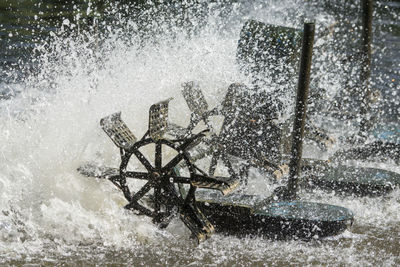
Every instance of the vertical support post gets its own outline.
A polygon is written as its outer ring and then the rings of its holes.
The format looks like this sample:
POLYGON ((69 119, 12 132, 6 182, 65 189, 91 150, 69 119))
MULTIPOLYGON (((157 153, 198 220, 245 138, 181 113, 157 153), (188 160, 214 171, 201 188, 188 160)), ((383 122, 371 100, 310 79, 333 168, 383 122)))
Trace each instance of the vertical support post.
POLYGON ((93 24, 95 39, 95 53, 98 53, 99 51, 99 22, 97 17, 94 17, 93 20, 93 24))
POLYGON ((313 46, 315 31, 315 23, 305 23, 304 28, 302 42, 302 49, 300 62, 300 66, 295 112, 295 117, 293 126, 292 143, 290 164, 289 166, 290 170, 289 173, 290 175, 288 183, 288 197, 294 200, 297 196, 298 181, 301 167, 302 149, 306 116, 307 104, 309 88, 313 46))
POLYGON ((366 135, 368 121, 367 114, 369 110, 371 93, 370 85, 371 65, 371 55, 372 33, 372 28, 373 6, 373 0, 361 0, 362 4, 362 61, 360 77, 361 85, 361 89, 364 95, 361 103, 360 112, 362 118, 360 126, 360 135, 366 135))

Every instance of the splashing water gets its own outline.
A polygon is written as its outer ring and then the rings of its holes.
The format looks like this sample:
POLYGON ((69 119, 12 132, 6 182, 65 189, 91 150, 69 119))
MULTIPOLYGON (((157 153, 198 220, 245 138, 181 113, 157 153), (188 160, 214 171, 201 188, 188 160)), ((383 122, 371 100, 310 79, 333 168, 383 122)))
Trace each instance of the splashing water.
MULTIPOLYGON (((137 137, 143 135, 147 127, 148 108, 154 103, 172 96, 174 100, 170 103, 170 120, 185 126, 191 115, 180 92, 182 83, 191 80, 199 81, 209 103, 213 106, 221 101, 229 85, 234 82, 248 82, 236 65, 236 49, 240 29, 247 18, 255 18, 265 22, 288 26, 300 26, 302 20, 318 12, 317 23, 324 25, 330 24, 333 17, 299 1, 278 1, 232 2, 228 14, 220 14, 225 1, 218 1, 201 9, 190 9, 192 17, 190 29, 180 27, 180 21, 172 23, 173 11, 163 10, 162 18, 154 19, 149 27, 141 31, 144 24, 129 17, 119 18, 117 24, 107 23, 101 24, 102 32, 98 35, 87 32, 72 36, 54 30, 50 42, 37 47, 37 71, 10 85, 14 96, 0 101, 0 251, 2 263, 72 263, 150 265, 215 265, 328 264, 352 264, 367 265, 377 263, 388 265, 399 264, 400 234, 398 228, 400 216, 399 190, 386 197, 370 198, 342 197, 321 192, 302 193, 303 199, 339 205, 352 209, 356 215, 356 222, 352 229, 337 237, 307 242, 299 241, 272 241, 261 237, 245 238, 215 235, 208 241, 197 246, 188 238, 189 232, 179 220, 174 220, 167 229, 158 229, 149 218, 137 216, 123 209, 124 197, 106 181, 99 181, 81 176, 75 171, 82 163, 94 160, 109 166, 118 166, 119 152, 100 129, 99 119, 118 110, 137 137)), ((314 76, 320 87, 329 85, 329 94, 336 95, 341 86, 340 71, 333 70, 328 61, 340 64, 338 59, 329 55, 330 51, 317 50, 314 76)), ((256 173, 250 182, 250 192, 266 196, 262 175, 256 173)), ((63 21, 64 32, 73 26, 71 21, 63 21)), ((108 14, 115 20, 119 12, 111 9, 108 14)), ((146 15, 151 17, 151 10, 159 12, 155 4, 146 15)), ((290 95, 286 101, 294 102, 290 95)), ((400 171, 397 166, 390 169, 400 171)))

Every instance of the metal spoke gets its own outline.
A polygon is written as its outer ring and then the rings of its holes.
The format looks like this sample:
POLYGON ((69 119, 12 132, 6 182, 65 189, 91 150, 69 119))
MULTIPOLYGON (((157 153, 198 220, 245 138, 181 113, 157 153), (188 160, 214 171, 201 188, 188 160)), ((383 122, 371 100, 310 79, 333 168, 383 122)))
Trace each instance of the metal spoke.
POLYGON ((143 165, 147 170, 147 171, 152 172, 154 171, 154 169, 152 165, 150 163, 141 152, 137 149, 136 149, 132 151, 133 153, 137 158, 143 165))
POLYGON ((126 171, 125 173, 125 177, 129 178, 133 178, 145 180, 149 180, 151 179, 151 175, 149 173, 145 172, 126 171))
POLYGON ((157 170, 161 170, 162 164, 162 143, 158 141, 156 142, 155 151, 155 167, 157 170))
POLYGON ((184 159, 184 156, 183 151, 178 151, 179 154, 176 156, 163 167, 162 169, 163 173, 165 171, 167 171, 179 164, 180 161, 184 159))
POLYGON ((170 178, 172 178, 172 182, 175 183, 190 184, 191 182, 191 178, 189 177, 185 177, 177 175, 169 175, 170 178))
POLYGON ((213 176, 215 172, 217 166, 219 155, 219 153, 218 152, 214 152, 212 156, 212 157, 209 169, 209 175, 213 176))
POLYGON ((160 205, 161 207, 160 202, 162 202, 157 200, 161 200, 161 188, 159 187, 155 187, 154 190, 154 199, 155 197, 154 206, 154 211, 155 213, 159 213, 160 211, 160 205))
POLYGON ((222 158, 223 162, 228 169, 228 172, 231 177, 236 177, 236 174, 230 161, 226 156, 222 156, 222 158))
POLYGON ((135 194, 131 197, 131 202, 133 202, 137 201, 141 198, 152 188, 153 182, 154 181, 150 181, 148 182, 135 194))
POLYGON ((133 210, 133 211, 136 210, 145 215, 153 218, 155 215, 156 214, 149 209, 143 206, 136 202, 132 202, 125 206, 126 209, 133 210))

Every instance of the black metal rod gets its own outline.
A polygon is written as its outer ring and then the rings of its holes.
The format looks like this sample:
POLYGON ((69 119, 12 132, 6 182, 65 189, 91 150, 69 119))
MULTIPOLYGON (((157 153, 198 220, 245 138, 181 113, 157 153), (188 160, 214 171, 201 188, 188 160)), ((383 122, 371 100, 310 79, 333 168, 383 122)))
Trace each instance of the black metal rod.
POLYGON ((160 171, 162 167, 162 143, 158 141, 157 141, 155 145, 155 167, 157 171, 160 171))
POLYGON ((293 126, 292 141, 291 156, 289 168, 290 168, 290 175, 288 183, 288 197, 294 200, 297 196, 298 180, 299 179, 302 154, 302 149, 306 116, 307 104, 309 88, 313 46, 315 31, 315 23, 305 23, 304 28, 302 42, 302 49, 300 62, 300 66, 295 112, 295 117, 293 126))
POLYGON ((372 28, 373 6, 373 0, 362 0, 362 13, 363 11, 362 18, 362 57, 361 80, 364 86, 367 86, 369 82, 371 70, 370 71, 371 59, 371 55, 372 33, 372 28))
POLYGON ((362 134, 366 131, 365 126, 367 124, 367 120, 366 115, 369 111, 371 90, 370 87, 371 65, 371 55, 372 33, 373 4, 373 0, 362 0, 362 47, 361 51, 362 53, 361 74, 360 72, 361 89, 363 92, 363 97, 360 109, 360 112, 363 117, 360 126, 360 133, 362 134))

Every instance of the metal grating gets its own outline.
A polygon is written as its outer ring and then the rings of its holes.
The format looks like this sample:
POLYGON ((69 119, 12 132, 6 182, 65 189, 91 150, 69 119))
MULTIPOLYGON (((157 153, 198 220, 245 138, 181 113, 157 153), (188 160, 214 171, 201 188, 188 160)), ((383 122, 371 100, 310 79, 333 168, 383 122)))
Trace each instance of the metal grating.
POLYGON ((149 135, 152 139, 156 141, 162 139, 167 130, 168 126, 168 107, 169 101, 173 99, 171 98, 164 101, 154 104, 150 107, 149 114, 149 135))
POLYGON ((118 147, 126 150, 130 148, 135 144, 137 140, 136 138, 127 126, 121 119, 121 111, 110 115, 101 119, 100 124, 102 128, 105 132, 118 147))
POLYGON ((208 105, 204 96, 198 84, 192 81, 183 84, 182 94, 186 101, 189 108, 195 115, 200 116, 205 112, 208 110, 208 105))

